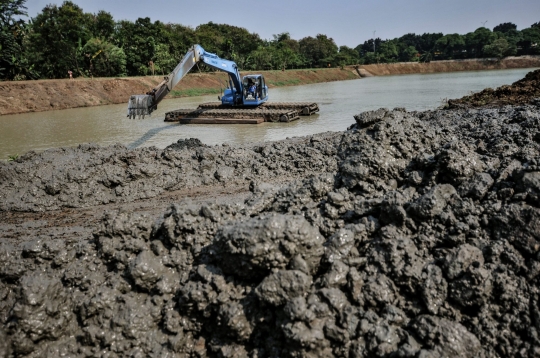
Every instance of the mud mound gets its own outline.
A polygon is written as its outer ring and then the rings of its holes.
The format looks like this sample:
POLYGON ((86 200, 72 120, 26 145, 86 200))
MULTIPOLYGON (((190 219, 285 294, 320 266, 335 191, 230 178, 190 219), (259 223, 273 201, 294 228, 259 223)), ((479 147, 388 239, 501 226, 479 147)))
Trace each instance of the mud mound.
POLYGON ((0 162, 0 211, 34 211, 57 210, 64 207, 78 208, 110 203, 119 203, 155 197, 163 192, 218 184, 229 185, 249 183, 253 179, 270 181, 277 176, 296 180, 308 174, 335 171, 337 163, 335 142, 343 135, 339 133, 326 133, 295 140, 288 140, 241 147, 219 146, 210 147, 203 145, 196 139, 181 140, 162 150, 154 147, 130 150, 120 145, 106 147, 90 144, 81 145, 76 148, 53 149, 40 153, 30 152, 18 158, 16 162, 0 162))
MULTIPOLYGON (((107 213, 92 240, 29 239, 20 247, 0 243, 0 316, 2 320, 0 350, 19 356, 84 356, 311 357, 518 357, 539 355, 540 193, 540 108, 535 106, 510 106, 498 109, 433 111, 418 113, 384 109, 355 116, 357 122, 345 133, 240 148, 216 147, 173 151, 109 149, 94 149, 88 161, 134 156, 136 163, 158 162, 162 171, 166 163, 191 158, 187 163, 214 162, 213 174, 223 166, 255 172, 254 168, 270 175, 292 175, 281 166, 305 158, 294 167, 300 178, 282 186, 251 182, 251 196, 243 202, 223 204, 184 201, 173 205, 159 218, 122 211, 107 213)), ((31 200, 32 190, 40 185, 38 172, 32 175, 33 187, 22 187, 17 194, 33 206, 43 195, 31 200)), ((27 157, 9 167, 10 173, 34 173, 29 163, 39 156, 27 157)), ((84 148, 55 157, 71 159, 84 148)), ((144 183, 161 183, 160 175, 144 183)), ((77 165, 93 168, 81 160, 77 165)))
POLYGON ((208 147, 202 143, 199 139, 195 138, 190 138, 188 139, 181 139, 174 143, 166 147, 165 149, 173 149, 178 150, 195 148, 200 147, 208 147))
POLYGON ((447 101, 450 108, 490 106, 492 107, 504 105, 521 105, 533 102, 540 102, 540 70, 536 70, 530 72, 522 79, 510 85, 505 85, 495 89, 487 88, 480 92, 458 99, 454 99, 447 101))

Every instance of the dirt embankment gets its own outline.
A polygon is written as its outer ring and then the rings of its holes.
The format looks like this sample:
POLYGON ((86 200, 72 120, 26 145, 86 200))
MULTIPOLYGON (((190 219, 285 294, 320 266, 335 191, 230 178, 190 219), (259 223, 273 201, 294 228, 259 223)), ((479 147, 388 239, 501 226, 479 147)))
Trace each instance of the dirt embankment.
POLYGON ((409 62, 390 64, 379 64, 363 65, 358 68, 366 71, 366 75, 372 75, 376 76, 387 75, 394 75, 420 73, 438 73, 464 71, 491 70, 502 69, 529 68, 540 67, 540 56, 524 56, 522 57, 509 57, 501 60, 491 59, 476 59, 462 60, 434 61, 427 63, 409 62))
MULTIPOLYGON (((130 95, 135 94, 144 94, 161 82, 163 77, 159 76, 149 77, 80 79, 71 80, 49 80, 6 82, 0 82, 0 92, 5 95, 0 97, 0 115, 43 111, 111 104, 127 103, 130 95)), ((270 88, 281 86, 296 85, 353 79, 358 78, 357 74, 349 70, 331 69, 318 69, 314 70, 262 71, 270 88)), ((170 94, 167 98, 220 93, 225 86, 227 75, 223 73, 193 73, 187 75, 170 94)), ((243 75, 251 73, 246 71, 243 75)))
POLYGON ((460 108, 422 112, 383 109, 358 114, 348 131, 238 146, 206 146, 195 140, 180 141, 166 149, 84 146, 27 154, 10 163, 0 163, 0 357, 81 356, 278 357, 535 357, 540 355, 540 101, 533 104, 477 109, 460 108))

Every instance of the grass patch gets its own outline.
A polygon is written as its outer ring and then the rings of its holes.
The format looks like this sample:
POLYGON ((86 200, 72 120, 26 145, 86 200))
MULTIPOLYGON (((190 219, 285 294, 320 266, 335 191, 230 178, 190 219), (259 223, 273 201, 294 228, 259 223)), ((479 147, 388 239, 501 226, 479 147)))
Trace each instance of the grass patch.
POLYGON ((297 85, 301 83, 302 82, 298 79, 287 79, 289 80, 277 81, 268 81, 268 83, 274 86, 279 87, 284 86, 297 85))
POLYGON ((175 97, 183 97, 200 96, 204 95, 217 94, 221 93, 221 89, 209 88, 188 88, 190 89, 180 90, 175 90, 171 91, 171 95, 175 97))

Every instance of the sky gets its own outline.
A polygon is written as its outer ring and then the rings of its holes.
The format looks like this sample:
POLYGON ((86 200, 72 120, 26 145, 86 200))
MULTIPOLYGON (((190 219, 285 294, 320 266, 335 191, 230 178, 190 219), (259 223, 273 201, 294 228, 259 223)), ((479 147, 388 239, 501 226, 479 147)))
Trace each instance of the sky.
MULTIPOLYGON (((210 22, 227 24, 245 28, 250 32, 259 34, 262 39, 273 39, 274 34, 289 32, 292 38, 298 40, 304 37, 324 34, 334 39, 338 46, 346 45, 353 48, 374 36, 384 40, 399 37, 407 33, 441 32, 445 34, 453 33, 466 34, 484 25, 490 29, 503 22, 514 22, 520 30, 540 21, 540 0, 372 0, 368 1, 356 0, 244 0, 222 1, 212 0, 196 1, 174 0, 72 0, 86 12, 97 13, 100 9, 111 13, 115 20, 135 20, 140 17, 149 17, 153 21, 159 20, 165 23, 176 23, 195 28, 199 25, 210 22)), ((34 17, 48 4, 62 5, 63 0, 27 0, 25 4, 29 17, 34 17)))

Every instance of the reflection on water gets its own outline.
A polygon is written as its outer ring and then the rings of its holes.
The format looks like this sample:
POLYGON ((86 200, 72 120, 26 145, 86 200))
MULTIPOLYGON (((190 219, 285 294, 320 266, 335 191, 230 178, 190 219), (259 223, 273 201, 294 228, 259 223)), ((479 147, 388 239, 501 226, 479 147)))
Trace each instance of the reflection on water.
POLYGON ((150 129, 148 132, 144 133, 141 137, 137 139, 133 142, 126 146, 130 149, 136 148, 143 145, 147 142, 152 138, 157 135, 162 131, 165 130, 170 129, 173 125, 169 124, 164 126, 150 129))
POLYGON ((127 99, 125 104, 83 108, 16 115, 0 116, 0 159, 6 159, 9 155, 22 154, 30 150, 42 151, 49 148, 71 146, 90 142, 105 145, 120 143, 131 148, 142 146, 155 146, 162 148, 180 139, 189 138, 199 138, 204 144, 240 143, 275 140, 324 132, 344 130, 354 122, 353 116, 363 111, 385 107, 389 108, 404 107, 409 110, 435 109, 447 98, 457 98, 486 88, 509 84, 525 76, 531 69, 484 71, 375 77, 346 81, 271 89, 270 101, 313 101, 319 104, 321 113, 290 123, 264 123, 257 125, 192 125, 168 124, 163 122, 165 112, 180 108, 196 108, 199 103, 216 101, 216 96, 206 96, 164 100, 150 118, 132 121, 126 117, 127 99))

